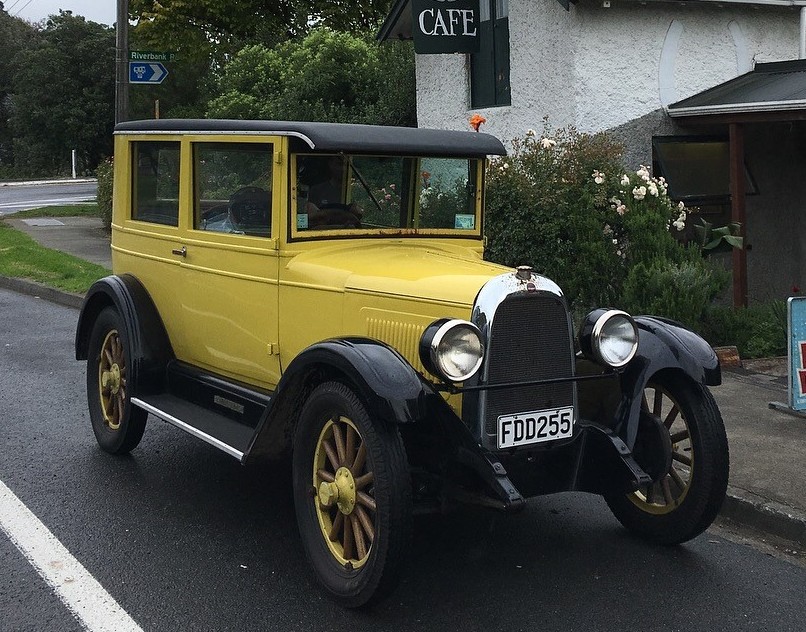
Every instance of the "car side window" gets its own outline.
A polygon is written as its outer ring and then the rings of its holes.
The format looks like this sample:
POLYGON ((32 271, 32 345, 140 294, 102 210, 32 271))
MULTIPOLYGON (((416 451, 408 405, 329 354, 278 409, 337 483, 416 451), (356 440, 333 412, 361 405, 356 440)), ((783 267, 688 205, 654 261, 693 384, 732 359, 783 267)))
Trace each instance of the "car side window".
POLYGON ((132 198, 132 219, 178 227, 180 151, 180 143, 173 141, 137 141, 132 144, 133 175, 132 198))
POLYGON ((194 180, 194 228, 198 230, 267 237, 271 236, 271 197, 273 144, 267 143, 194 143, 193 148, 194 180))

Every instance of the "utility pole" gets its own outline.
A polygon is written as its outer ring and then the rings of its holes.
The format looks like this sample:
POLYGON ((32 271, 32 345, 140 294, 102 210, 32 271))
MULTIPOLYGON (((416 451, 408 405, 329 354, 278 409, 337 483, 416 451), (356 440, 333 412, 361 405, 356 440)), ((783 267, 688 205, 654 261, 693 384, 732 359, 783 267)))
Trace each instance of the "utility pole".
POLYGON ((129 117, 129 92, 128 69, 128 26, 129 0, 117 0, 116 37, 116 106, 115 123, 127 121, 129 117))

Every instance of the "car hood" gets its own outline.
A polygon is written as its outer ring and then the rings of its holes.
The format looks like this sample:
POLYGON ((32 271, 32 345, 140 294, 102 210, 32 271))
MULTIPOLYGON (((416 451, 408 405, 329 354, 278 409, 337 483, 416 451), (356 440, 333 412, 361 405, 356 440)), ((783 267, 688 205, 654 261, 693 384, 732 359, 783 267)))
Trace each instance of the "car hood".
POLYGON ((490 278, 508 272, 509 268, 485 261, 473 249, 453 244, 401 241, 390 243, 354 242, 315 249, 294 257, 287 266, 294 276, 315 284, 351 292, 369 292, 374 294, 414 298, 466 306, 471 306, 479 290, 490 278))

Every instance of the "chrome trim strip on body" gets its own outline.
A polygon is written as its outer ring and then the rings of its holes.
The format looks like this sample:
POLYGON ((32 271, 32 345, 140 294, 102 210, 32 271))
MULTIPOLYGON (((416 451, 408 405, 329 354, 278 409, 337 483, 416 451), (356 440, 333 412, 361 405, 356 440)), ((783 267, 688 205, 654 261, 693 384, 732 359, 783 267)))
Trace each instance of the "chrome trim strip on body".
POLYGON ((214 437, 205 433, 162 410, 136 397, 132 397, 130 401, 134 405, 139 407, 167 422, 196 437, 232 456, 242 462, 244 453, 234 448, 214 437))

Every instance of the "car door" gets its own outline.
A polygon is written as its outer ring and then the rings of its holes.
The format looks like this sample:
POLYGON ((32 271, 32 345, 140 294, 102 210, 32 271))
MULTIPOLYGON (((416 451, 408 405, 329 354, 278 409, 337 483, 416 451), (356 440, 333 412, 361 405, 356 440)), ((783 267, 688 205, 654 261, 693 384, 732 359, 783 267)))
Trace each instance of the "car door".
POLYGON ((177 294, 182 307, 185 346, 176 353, 180 359, 212 372, 264 388, 273 388, 279 380, 278 321, 278 258, 276 221, 281 202, 282 179, 278 162, 282 139, 273 137, 200 136, 187 138, 186 153, 191 171, 189 216, 183 242, 183 282, 177 294))
POLYGON ((112 237, 112 258, 115 275, 131 274, 142 283, 158 310, 174 348, 184 347, 182 319, 182 312, 175 300, 177 289, 181 286, 183 273, 180 256, 183 234, 181 210, 188 204, 180 184, 184 176, 181 157, 181 137, 177 135, 118 135, 116 139, 115 164, 114 209, 112 237))

